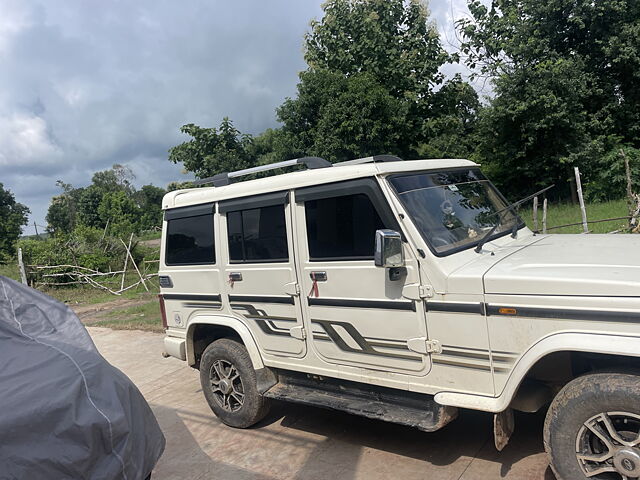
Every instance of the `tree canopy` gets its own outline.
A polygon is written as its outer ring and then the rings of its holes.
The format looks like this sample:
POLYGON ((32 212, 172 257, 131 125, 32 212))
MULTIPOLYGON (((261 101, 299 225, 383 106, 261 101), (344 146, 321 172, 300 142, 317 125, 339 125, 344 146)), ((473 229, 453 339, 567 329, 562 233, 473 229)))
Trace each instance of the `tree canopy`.
POLYGON ((545 2, 534 0, 494 0, 488 7, 478 0, 470 0, 469 7, 472 17, 459 23, 464 39, 462 47, 468 65, 494 81, 494 98, 483 112, 478 139, 478 156, 491 163, 492 170, 503 186, 512 191, 520 190, 527 185, 556 183, 566 191, 572 166, 580 166, 590 181, 602 173, 599 160, 624 145, 640 148, 640 3, 630 0, 595 2, 588 0, 553 0, 545 2))
POLYGON ((111 169, 97 172, 92 176, 92 183, 86 187, 75 188, 71 185, 59 180, 56 184, 63 190, 60 195, 53 197, 46 216, 49 232, 53 234, 69 234, 79 227, 103 229, 109 224, 109 230, 113 233, 121 235, 159 227, 162 221, 161 199, 166 190, 152 185, 145 185, 138 191, 133 185, 135 177, 129 167, 115 163, 111 169))
POLYGON ((236 129, 230 119, 225 117, 218 128, 205 128, 192 124, 183 125, 181 132, 193 138, 169 150, 169 160, 174 163, 182 163, 186 171, 194 172, 197 177, 202 178, 226 171, 246 168, 252 164, 249 150, 252 140, 250 135, 243 134, 236 129))
POLYGON ((436 25, 429 21, 429 13, 425 3, 417 0, 330 0, 323 5, 324 17, 311 22, 311 31, 305 37, 305 58, 311 71, 324 70, 337 73, 347 77, 362 73, 368 73, 394 97, 411 100, 417 103, 425 100, 433 87, 444 79, 438 69, 451 58, 442 47, 436 25))
POLYGON ((407 104, 393 96, 368 73, 360 73, 348 77, 332 72, 324 70, 303 72, 298 87, 298 97, 294 99, 287 99, 278 110, 278 117, 284 125, 283 129, 294 142, 296 150, 306 154, 320 156, 331 161, 337 161, 364 156, 387 153, 404 154, 409 151, 410 142, 407 121, 407 104))
POLYGON ((22 227, 26 225, 30 211, 25 205, 16 202, 14 195, 0 183, 0 263, 4 263, 15 254, 15 245, 21 233, 22 227))

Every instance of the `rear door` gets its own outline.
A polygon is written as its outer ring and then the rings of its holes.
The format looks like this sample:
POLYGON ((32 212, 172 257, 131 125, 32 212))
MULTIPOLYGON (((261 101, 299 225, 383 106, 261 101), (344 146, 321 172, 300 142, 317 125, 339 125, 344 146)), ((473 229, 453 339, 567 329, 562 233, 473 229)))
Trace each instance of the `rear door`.
POLYGON ((418 262, 405 241, 406 270, 398 279, 390 278, 390 269, 375 267, 373 258, 376 229, 400 230, 398 224, 374 177, 298 189, 295 192, 299 267, 306 326, 310 344, 320 357, 333 364, 357 366, 370 369, 422 375, 430 370, 430 357, 408 350, 407 340, 426 336, 426 323, 422 304, 402 297, 403 286, 410 284, 419 284, 418 262))
POLYGON ((161 291, 164 298, 169 329, 184 329, 187 325, 189 317, 195 310, 218 310, 222 309, 219 261, 216 254, 215 240, 217 233, 215 227, 215 203, 207 203, 198 205, 170 209, 165 211, 165 224, 163 231, 160 276, 161 291))
POLYGON ((243 316, 253 333, 262 351, 278 356, 301 357, 306 353, 305 342, 302 336, 302 319, 300 301, 297 295, 297 283, 294 261, 290 208, 288 191, 284 191, 219 202, 225 254, 224 268, 225 288, 230 307, 234 313, 243 316))

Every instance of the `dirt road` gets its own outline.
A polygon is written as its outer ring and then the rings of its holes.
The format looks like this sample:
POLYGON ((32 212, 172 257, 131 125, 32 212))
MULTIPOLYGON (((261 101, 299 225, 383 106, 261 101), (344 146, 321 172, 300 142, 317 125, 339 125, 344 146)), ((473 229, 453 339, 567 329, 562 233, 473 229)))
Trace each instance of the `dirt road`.
POLYGON ((437 480, 553 480, 542 447, 541 431, 543 416, 520 415, 516 417, 516 433, 504 451, 499 454, 493 446, 490 415, 477 412, 463 412, 460 418, 441 431, 429 434, 410 428, 319 409, 288 404, 277 404, 268 417, 253 429, 237 430, 224 426, 214 417, 205 401, 200 388, 198 373, 176 359, 161 357, 163 335, 136 331, 121 331, 89 326, 89 331, 102 354, 136 383, 151 405, 167 438, 167 448, 153 475, 153 480, 255 479, 334 480, 422 479, 437 480))

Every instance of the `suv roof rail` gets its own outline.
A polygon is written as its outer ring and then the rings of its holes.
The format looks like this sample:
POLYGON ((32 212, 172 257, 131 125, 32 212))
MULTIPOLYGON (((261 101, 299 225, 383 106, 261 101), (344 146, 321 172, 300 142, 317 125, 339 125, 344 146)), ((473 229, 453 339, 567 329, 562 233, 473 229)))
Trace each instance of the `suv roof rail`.
POLYGON ((333 165, 336 166, 343 166, 363 164, 367 163, 403 161, 403 159, 397 156, 391 155, 375 155, 373 156, 367 157, 346 161, 340 162, 333 165))
POLYGON ((301 158, 293 159, 249 168, 231 172, 226 172, 202 179, 197 180, 192 183, 195 185, 202 185, 211 183, 216 187, 228 185, 231 183, 230 179, 255 173, 304 164, 309 169, 332 167, 331 163, 320 157, 303 157, 301 158))

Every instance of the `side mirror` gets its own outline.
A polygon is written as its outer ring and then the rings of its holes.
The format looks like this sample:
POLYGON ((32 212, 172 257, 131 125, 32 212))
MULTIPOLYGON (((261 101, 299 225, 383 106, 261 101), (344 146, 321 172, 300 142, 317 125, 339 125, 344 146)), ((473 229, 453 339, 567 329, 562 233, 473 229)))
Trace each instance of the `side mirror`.
POLYGON ((375 238, 375 245, 374 262, 376 266, 380 267, 391 268, 402 267, 405 265, 401 234, 393 230, 382 229, 376 231, 375 238))

